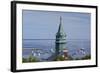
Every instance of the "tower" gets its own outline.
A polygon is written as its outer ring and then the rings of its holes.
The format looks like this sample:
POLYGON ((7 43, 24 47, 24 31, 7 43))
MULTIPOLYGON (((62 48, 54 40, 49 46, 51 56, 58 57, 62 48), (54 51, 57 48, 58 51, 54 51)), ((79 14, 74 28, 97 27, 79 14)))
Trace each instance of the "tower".
POLYGON ((62 50, 66 49, 66 35, 63 29, 62 22, 62 18, 60 16, 60 22, 58 32, 56 34, 56 39, 55 43, 56 55, 59 55, 61 51, 64 51, 62 50))

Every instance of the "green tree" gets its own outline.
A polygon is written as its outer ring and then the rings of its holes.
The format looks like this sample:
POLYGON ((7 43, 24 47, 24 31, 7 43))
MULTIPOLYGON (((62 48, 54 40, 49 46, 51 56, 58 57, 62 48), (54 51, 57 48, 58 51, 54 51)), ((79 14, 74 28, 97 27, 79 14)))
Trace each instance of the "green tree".
POLYGON ((86 56, 82 58, 82 60, 89 59, 91 59, 91 55, 86 55, 86 56))
POLYGON ((28 62, 38 62, 39 60, 35 57, 31 55, 30 55, 28 59, 28 62))
POLYGON ((23 62, 27 62, 29 61, 25 58, 22 58, 22 62, 25 63, 23 62))
POLYGON ((23 63, 28 62, 39 62, 39 60, 35 57, 31 55, 27 58, 22 58, 22 61, 23 63))

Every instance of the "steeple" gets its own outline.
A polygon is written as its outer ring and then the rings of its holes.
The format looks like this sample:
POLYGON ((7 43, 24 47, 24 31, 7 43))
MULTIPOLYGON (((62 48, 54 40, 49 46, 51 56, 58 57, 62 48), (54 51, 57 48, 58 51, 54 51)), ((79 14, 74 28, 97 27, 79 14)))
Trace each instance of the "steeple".
POLYGON ((60 15, 60 21, 59 28, 57 34, 60 35, 66 35, 64 32, 62 24, 62 17, 60 15))

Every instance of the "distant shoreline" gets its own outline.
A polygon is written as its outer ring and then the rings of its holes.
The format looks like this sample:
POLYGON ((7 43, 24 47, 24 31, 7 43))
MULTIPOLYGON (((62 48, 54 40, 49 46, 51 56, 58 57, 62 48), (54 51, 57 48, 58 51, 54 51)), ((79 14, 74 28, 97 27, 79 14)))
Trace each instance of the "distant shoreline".
MULTIPOLYGON (((81 40, 88 41, 92 41, 89 39, 67 39, 67 41, 74 41, 81 40)), ((24 40, 57 40, 55 39, 21 39, 24 40)))

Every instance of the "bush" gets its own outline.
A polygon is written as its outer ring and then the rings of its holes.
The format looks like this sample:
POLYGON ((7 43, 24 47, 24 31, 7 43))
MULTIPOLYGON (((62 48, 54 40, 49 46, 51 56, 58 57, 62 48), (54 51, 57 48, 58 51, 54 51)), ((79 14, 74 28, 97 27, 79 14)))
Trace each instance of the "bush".
POLYGON ((54 61, 65 61, 66 59, 62 56, 57 56, 54 61))
POLYGON ((38 59, 37 58, 33 56, 29 56, 28 61, 29 62, 38 62, 38 59))
POLYGON ((27 62, 29 61, 25 58, 22 58, 22 62, 27 62))
POLYGON ((84 60, 91 59, 91 55, 87 55, 81 58, 75 58, 75 60, 84 60))
POLYGON ((28 62, 39 62, 39 60, 35 57, 31 55, 30 54, 29 58, 23 58, 22 61, 23 63, 28 62))
POLYGON ((89 59, 91 59, 91 55, 86 55, 86 56, 82 58, 82 60, 89 59))

